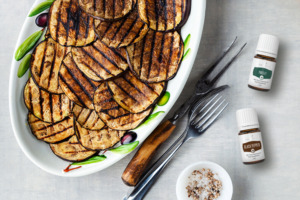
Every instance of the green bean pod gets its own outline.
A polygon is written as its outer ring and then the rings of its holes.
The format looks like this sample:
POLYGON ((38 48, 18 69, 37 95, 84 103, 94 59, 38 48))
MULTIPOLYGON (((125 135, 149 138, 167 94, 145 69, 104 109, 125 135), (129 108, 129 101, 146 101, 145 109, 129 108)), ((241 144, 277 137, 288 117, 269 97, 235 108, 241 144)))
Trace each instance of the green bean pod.
POLYGON ((29 17, 32 17, 38 14, 51 7, 52 4, 54 0, 48 0, 43 2, 42 2, 32 9, 33 10, 29 13, 29 17))
POLYGON ((27 55, 26 55, 20 64, 18 70, 17 76, 20 78, 24 75, 29 68, 30 64, 31 56, 33 55, 29 54, 27 55))
POLYGON ((139 142, 140 141, 135 141, 135 142, 127 144, 122 145, 113 149, 110 149, 111 152, 119 154, 126 154, 131 152, 132 151, 138 146, 139 142))
POLYGON ((22 59, 34 46, 38 41, 42 35, 44 29, 43 29, 34 33, 27 38, 19 47, 15 53, 15 59, 18 61, 22 59))

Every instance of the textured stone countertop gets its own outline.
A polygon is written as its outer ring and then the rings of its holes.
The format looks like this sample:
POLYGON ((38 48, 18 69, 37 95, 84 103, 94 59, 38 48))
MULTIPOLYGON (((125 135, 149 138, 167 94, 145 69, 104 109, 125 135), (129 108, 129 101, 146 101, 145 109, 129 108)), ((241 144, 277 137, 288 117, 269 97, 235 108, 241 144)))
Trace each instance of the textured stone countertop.
MULTIPOLYGON (((294 0, 253 0, 249 1, 239 0, 207 0, 207 10, 204 30, 199 52, 190 77, 182 94, 175 107, 179 106, 191 93, 195 82, 216 55, 233 40, 234 36, 239 36, 238 44, 233 52, 244 42, 248 42, 247 48, 222 79, 219 84, 227 83, 231 86, 228 97, 230 104, 229 108, 219 121, 202 137, 194 140, 183 146, 145 198, 151 200, 176 200, 175 187, 178 174, 189 164, 203 160, 208 160, 218 163, 226 169, 232 178, 234 189, 233 200, 280 200, 284 199, 295 200, 300 199, 300 144, 300 134, 296 131, 300 130, 300 1, 294 0), (279 37, 281 41, 278 60, 272 91, 267 93, 258 92, 247 88, 247 84, 250 67, 260 32, 273 34, 279 37), (265 147, 266 161, 260 164, 248 166, 242 164, 238 143, 235 115, 236 110, 245 107, 254 107, 258 111, 265 147)), ((0 51, 1 71, 0 80, 1 90, 0 97, 1 101, 0 122, 0 150, 1 154, 0 169, 0 199, 47 200, 53 199, 60 200, 70 199, 75 200, 85 199, 90 200, 117 200, 122 198, 129 188, 122 183, 120 176, 133 154, 127 157, 111 167, 98 173, 79 178, 66 178, 54 176, 43 171, 37 167, 26 157, 19 147, 14 137, 9 117, 8 102, 8 88, 11 60, 18 35, 24 20, 34 0, 26 0, 8 1, 2 0, 0 9, 1 45, 0 51)), ((177 131, 164 147, 165 148, 181 131, 180 125, 177 131)))

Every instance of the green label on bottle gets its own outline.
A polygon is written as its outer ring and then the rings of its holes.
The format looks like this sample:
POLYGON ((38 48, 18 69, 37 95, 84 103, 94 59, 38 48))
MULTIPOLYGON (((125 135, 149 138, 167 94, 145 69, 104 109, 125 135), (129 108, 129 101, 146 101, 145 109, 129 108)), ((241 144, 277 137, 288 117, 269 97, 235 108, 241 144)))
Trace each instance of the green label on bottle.
POLYGON ((255 76, 262 80, 263 79, 271 79, 272 75, 272 71, 264 68, 261 68, 255 67, 253 71, 253 76, 255 76))

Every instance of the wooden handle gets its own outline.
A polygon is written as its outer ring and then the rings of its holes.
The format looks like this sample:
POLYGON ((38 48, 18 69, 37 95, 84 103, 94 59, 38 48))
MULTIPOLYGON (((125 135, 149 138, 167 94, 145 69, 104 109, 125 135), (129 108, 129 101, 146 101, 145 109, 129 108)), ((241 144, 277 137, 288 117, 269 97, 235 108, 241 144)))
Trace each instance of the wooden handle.
POLYGON ((150 136, 146 139, 130 162, 127 166, 123 173, 122 178, 123 182, 127 185, 130 186, 134 186, 137 184, 148 165, 156 151, 162 143, 166 141, 174 130, 176 126, 173 124, 168 120, 158 126, 150 136))

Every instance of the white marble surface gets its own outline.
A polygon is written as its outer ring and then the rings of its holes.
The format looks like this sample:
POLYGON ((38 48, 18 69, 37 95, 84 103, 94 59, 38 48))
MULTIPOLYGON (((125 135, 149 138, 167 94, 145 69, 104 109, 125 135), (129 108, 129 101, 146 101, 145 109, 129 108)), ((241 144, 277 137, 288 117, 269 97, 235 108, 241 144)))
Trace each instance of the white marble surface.
MULTIPOLYGON (((244 42, 248 42, 248 46, 238 60, 221 80, 220 84, 225 83, 230 84, 229 96, 230 106, 222 118, 203 136, 190 142, 183 147, 148 194, 145 199, 176 199, 175 190, 175 185, 178 174, 188 165, 200 160, 209 160, 218 163, 228 171, 233 181, 234 189, 233 200, 275 200, 284 199, 295 200, 300 199, 300 158, 300 134, 296 131, 300 130, 300 78, 300 22, 300 1, 294 0, 253 0, 249 1, 239 0, 208 0, 204 32, 197 60, 182 96, 178 101, 177 107, 191 94, 194 83, 211 61, 235 36, 239 36, 239 42, 235 49, 244 42), (261 93, 247 88, 247 81, 252 59, 257 42, 260 33, 268 33, 276 35, 280 38, 281 43, 277 67, 272 91, 268 93, 261 93), (242 164, 238 147, 237 131, 235 120, 235 110, 245 107, 253 107, 257 109, 261 124, 267 160, 263 163, 251 166, 246 166, 242 164)), ((0 44, 1 76, 0 80, 1 90, 0 97, 1 101, 0 120, 0 150, 1 154, 0 171, 0 199, 20 199, 29 200, 42 199, 48 200, 53 199, 62 200, 66 199, 111 200, 122 199, 128 188, 122 182, 120 177, 132 154, 107 170, 84 177, 78 178, 66 178, 58 177, 48 174, 37 167, 27 159, 19 147, 13 135, 9 117, 8 104, 8 85, 10 69, 10 64, 16 40, 25 17, 34 0, 27 0, 9 1, 1 0, 0 15, 0 44)), ((170 141, 180 132, 180 126, 170 141)))

